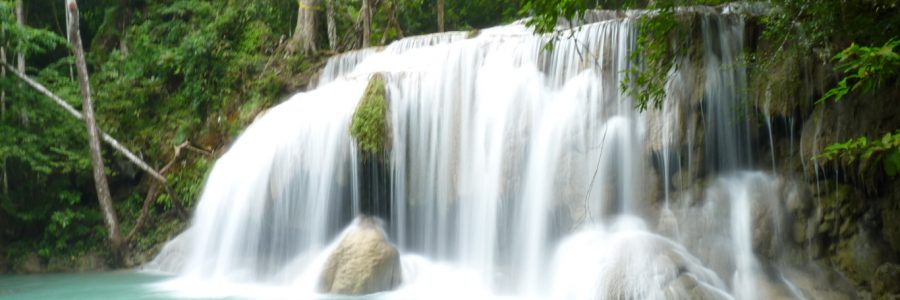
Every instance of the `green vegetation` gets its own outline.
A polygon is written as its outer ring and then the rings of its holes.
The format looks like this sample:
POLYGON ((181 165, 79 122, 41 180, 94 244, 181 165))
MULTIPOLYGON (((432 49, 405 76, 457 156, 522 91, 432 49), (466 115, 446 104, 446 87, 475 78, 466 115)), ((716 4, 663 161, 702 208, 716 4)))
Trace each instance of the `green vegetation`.
MULTIPOLYGON (((292 1, 214 1, 170 0, 146 2, 118 1, 86 1, 81 5, 82 27, 100 129, 116 138, 158 170, 170 165, 164 172, 176 197, 164 192, 154 193, 147 223, 129 247, 134 254, 152 250, 182 228, 189 209, 198 198, 203 181, 215 158, 211 154, 231 141, 257 113, 302 84, 320 57, 286 56, 280 53, 280 39, 292 29, 292 1), (185 142, 201 151, 184 151, 176 158, 175 148, 185 142)), ((0 191, 0 256, 12 262, 31 253, 38 253, 43 261, 91 253, 105 254, 105 232, 94 192, 83 123, 73 118, 13 76, 0 77, 0 87, 5 93, 5 112, 0 124, 0 165, 7 174, 7 188, 0 191)), ((34 3, 26 0, 26 26, 17 26, 13 12, 14 1, 2 0, 0 4, 1 45, 8 45, 7 58, 11 60, 19 53, 25 54, 27 74, 76 107, 80 107, 79 88, 71 71, 73 60, 63 37, 65 30, 56 25, 64 23, 63 3, 34 3)), ((103 148, 114 202, 124 235, 134 227, 152 180, 111 149, 103 148)))
POLYGON ((881 163, 886 174, 893 177, 897 175, 900 170, 900 129, 893 133, 887 133, 880 139, 874 139, 870 140, 865 137, 852 138, 843 143, 837 143, 827 146, 822 153, 812 159, 822 159, 826 161, 837 159, 848 165, 858 162, 860 165, 860 171, 863 172, 867 171, 871 165, 881 163))
MULTIPOLYGON (((900 42, 893 38, 880 47, 870 47, 860 46, 854 43, 833 57, 838 63, 835 69, 846 75, 838 82, 836 86, 827 91, 816 103, 822 104, 832 97, 836 103, 849 93, 856 92, 864 95, 872 93, 886 82, 896 87, 899 79, 897 74, 900 69, 900 56, 893 50, 900 42)), ((900 128, 893 133, 888 132, 880 139, 869 140, 864 136, 850 139, 842 143, 837 143, 826 146, 822 153, 813 157, 814 160, 821 159, 825 161, 829 161, 837 159, 845 165, 859 164, 860 173, 871 171, 870 166, 880 162, 885 173, 889 176, 894 177, 900 172, 900 128)))
POLYGON ((388 101, 386 95, 385 82, 382 74, 375 74, 371 78, 355 111, 352 119, 350 131, 352 136, 357 142, 359 146, 365 153, 374 154, 380 154, 387 147, 389 142, 388 137, 389 131, 387 119, 388 117, 388 101))
POLYGON ((900 41, 893 38, 881 47, 868 47, 860 46, 854 43, 833 57, 839 64, 834 68, 842 73, 847 74, 838 84, 823 95, 816 103, 822 103, 831 97, 837 102, 848 93, 861 90, 862 93, 870 93, 887 81, 896 84, 897 74, 900 69, 900 56, 893 49, 900 45, 900 41))

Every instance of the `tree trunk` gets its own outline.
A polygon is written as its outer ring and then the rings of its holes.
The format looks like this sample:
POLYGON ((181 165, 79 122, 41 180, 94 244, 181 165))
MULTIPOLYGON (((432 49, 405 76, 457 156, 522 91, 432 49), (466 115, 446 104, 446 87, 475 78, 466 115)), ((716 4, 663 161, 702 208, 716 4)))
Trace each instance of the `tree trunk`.
POLYGON ((438 30, 439 32, 443 32, 445 31, 444 22, 444 0, 437 0, 437 16, 438 30))
MULTIPOLYGON (((16 14, 17 23, 20 27, 24 26, 25 19, 24 12, 24 8, 22 0, 16 0, 15 14, 16 14)), ((17 67, 20 72, 25 73, 25 60, 24 53, 17 53, 17 67)))
POLYGON ((337 51, 339 47, 338 47, 335 18, 334 13, 334 0, 326 0, 326 21, 328 38, 331 49, 337 51))
POLYGON ((385 0, 387 1, 383 4, 387 11, 388 23, 385 27, 383 37, 382 35, 381 45, 385 45, 387 43, 388 35, 390 28, 394 28, 396 31, 397 37, 402 39, 404 37, 404 33, 397 20, 396 13, 397 9, 394 1, 392 0, 385 0))
POLYGON ((362 0, 362 3, 360 11, 360 21, 362 32, 362 48, 369 47, 369 41, 371 33, 372 17, 372 8, 370 0, 362 0))
MULTIPOLYGON (((16 5, 15 10, 17 26, 24 27, 25 21, 24 4, 22 0, 16 0, 16 5)), ((24 74, 25 72, 25 56, 23 52, 18 52, 16 56, 17 66, 18 71, 24 74)), ((20 120, 23 126, 27 128, 29 123, 27 111, 24 108, 20 110, 20 120)))
POLYGON ((127 58, 129 51, 127 44, 126 34, 127 32, 127 26, 130 20, 131 11, 129 7, 130 1, 128 0, 119 0, 119 11, 117 29, 119 33, 119 49, 121 54, 127 58))
MULTIPOLYGON (((5 122, 6 110, 6 92, 4 89, 0 89, 0 122, 5 122)), ((4 195, 8 195, 8 182, 6 164, 6 160, 4 156, 2 163, 2 174, 0 174, 2 177, 2 187, 4 195)), ((0 64, 6 64, 6 56, 5 47, 0 46, 0 64)), ((3 80, 6 76, 6 68, 0 68, 0 80, 3 80)))
POLYGON ((317 2, 317 0, 298 0, 298 15, 297 22, 288 51, 291 54, 298 52, 305 54, 308 54, 317 51, 316 42, 316 26, 315 13, 317 2))
POLYGON ((69 37, 74 54, 81 92, 83 114, 87 129, 93 173, 97 195, 105 220, 112 252, 116 260, 121 259, 122 249, 121 233, 119 232, 118 223, 104 170, 105 169, 101 154, 100 135, 95 121, 88 75, 84 54, 79 31, 79 14, 76 0, 67 0, 69 37))

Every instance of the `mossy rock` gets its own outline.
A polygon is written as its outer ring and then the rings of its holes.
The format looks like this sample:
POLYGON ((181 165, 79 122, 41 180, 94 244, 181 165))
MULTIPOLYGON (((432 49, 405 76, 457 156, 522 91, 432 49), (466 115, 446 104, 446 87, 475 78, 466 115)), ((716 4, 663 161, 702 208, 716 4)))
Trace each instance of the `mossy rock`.
POLYGON ((879 299, 895 299, 895 297, 900 297, 900 265, 892 263, 888 263, 880 266, 875 272, 874 279, 872 284, 873 294, 879 299))
MULTIPOLYGON (((900 220, 900 206, 900 189, 894 188, 893 191, 888 192, 890 196, 881 200, 880 203, 881 207, 879 210, 881 214, 882 232, 882 236, 887 243, 891 245, 893 251, 900 253, 900 220)), ((893 181, 892 185, 895 187, 900 187, 900 179, 898 179, 893 181)))
POLYGON ((383 75, 377 73, 372 75, 355 111, 352 120, 350 129, 351 135, 355 140, 361 150, 365 153, 374 155, 383 154, 385 150, 389 148, 389 130, 388 113, 389 105, 386 93, 385 81, 383 75))
POLYGON ((831 262, 835 266, 847 277, 858 285, 871 287, 875 274, 876 269, 886 262, 894 261, 896 256, 884 242, 872 235, 862 230, 848 239, 840 240, 836 246, 834 254, 831 258, 831 262))

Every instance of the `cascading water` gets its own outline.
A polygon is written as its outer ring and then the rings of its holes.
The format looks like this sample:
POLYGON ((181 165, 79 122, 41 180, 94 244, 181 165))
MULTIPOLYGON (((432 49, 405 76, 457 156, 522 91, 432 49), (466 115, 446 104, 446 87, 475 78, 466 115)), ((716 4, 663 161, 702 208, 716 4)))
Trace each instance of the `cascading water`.
POLYGON ((461 32, 415 37, 398 41, 383 49, 367 49, 331 59, 323 72, 316 89, 296 95, 259 118, 218 161, 208 179, 190 229, 167 246, 148 268, 179 273, 180 277, 164 286, 190 296, 232 294, 254 297, 312 295, 324 259, 368 197, 360 186, 359 157, 349 133, 349 122, 371 74, 384 74, 389 102, 390 143, 388 199, 378 200, 388 235, 400 251, 404 282, 398 290, 381 296, 412 299, 510 297, 564 299, 649 298, 757 298, 752 288, 762 273, 752 250, 750 193, 777 189, 769 175, 734 173, 752 166, 747 118, 740 113, 746 78, 736 59, 743 49, 744 24, 740 15, 701 7, 683 11, 699 19, 701 60, 684 59, 683 66, 671 74, 665 107, 661 112, 638 113, 619 87, 635 44, 635 11, 590 14, 593 23, 580 25, 548 51, 545 45, 552 37, 534 35, 521 23, 482 30, 477 35, 461 32), (702 198, 690 193, 670 193, 671 187, 700 173, 721 174, 721 183, 710 187, 703 205, 669 206, 670 199, 702 198), (196 290, 212 282, 241 288, 196 290), (247 286, 272 288, 265 291, 247 286))

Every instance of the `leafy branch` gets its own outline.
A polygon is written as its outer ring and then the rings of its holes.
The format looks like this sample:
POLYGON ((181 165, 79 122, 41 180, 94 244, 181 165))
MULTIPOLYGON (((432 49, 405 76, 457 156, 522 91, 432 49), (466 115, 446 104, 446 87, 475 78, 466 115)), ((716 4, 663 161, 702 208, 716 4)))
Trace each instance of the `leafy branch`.
MULTIPOLYGON (((850 92, 859 91, 863 93, 871 93, 885 81, 895 80, 900 64, 900 56, 893 49, 900 44, 900 40, 893 38, 880 47, 864 47, 854 43, 833 57, 839 62, 835 69, 847 75, 836 86, 825 93, 816 103, 823 103, 832 98, 837 102, 850 92)), ((826 146, 823 152, 813 157, 814 160, 821 159, 828 161, 837 159, 848 165, 858 161, 860 165, 860 172, 867 171, 870 165, 882 162, 885 173, 892 177, 897 175, 900 170, 900 128, 893 133, 888 132, 880 139, 869 140, 864 136, 850 139, 843 143, 837 143, 826 146)))
POLYGON ((900 56, 893 49, 900 44, 900 40, 893 38, 880 47, 868 47, 860 46, 854 43, 833 57, 839 62, 835 69, 847 75, 833 88, 826 92, 816 103, 823 103, 832 97, 837 103, 847 94, 854 91, 860 90, 864 93, 870 93, 885 81, 894 78, 900 66, 900 56))
POLYGON ((837 143, 827 146, 822 153, 814 156, 813 159, 821 159, 827 161, 838 159, 848 165, 857 162, 860 164, 860 171, 866 171, 872 165, 881 162, 886 174, 892 177, 897 175, 900 170, 900 129, 892 133, 887 133, 880 139, 876 139, 870 140, 865 137, 852 138, 843 143, 837 143))

